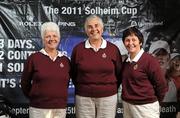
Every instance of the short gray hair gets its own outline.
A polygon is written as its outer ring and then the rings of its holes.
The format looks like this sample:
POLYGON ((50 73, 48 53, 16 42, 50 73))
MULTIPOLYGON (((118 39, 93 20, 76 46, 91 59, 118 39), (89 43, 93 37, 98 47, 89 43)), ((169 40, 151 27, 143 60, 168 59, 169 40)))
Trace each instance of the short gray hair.
POLYGON ((59 27, 56 23, 52 22, 46 22, 42 24, 41 29, 41 35, 42 39, 44 39, 45 33, 48 31, 53 31, 57 33, 58 37, 60 37, 60 31, 59 27))
POLYGON ((84 26, 86 32, 87 26, 87 22, 92 19, 97 18, 98 19, 100 24, 102 27, 103 29, 104 27, 104 25, 102 20, 99 16, 95 15, 91 15, 86 18, 84 26))

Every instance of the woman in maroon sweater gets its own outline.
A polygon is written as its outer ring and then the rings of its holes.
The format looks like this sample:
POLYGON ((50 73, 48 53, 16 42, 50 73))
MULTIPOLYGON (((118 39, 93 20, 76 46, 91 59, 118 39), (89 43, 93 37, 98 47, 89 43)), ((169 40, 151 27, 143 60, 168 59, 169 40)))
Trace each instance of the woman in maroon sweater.
POLYGON ((68 58, 65 56, 61 54, 61 52, 56 49, 59 43, 60 39, 60 33, 59 28, 56 23, 51 22, 47 22, 42 25, 41 30, 41 35, 43 40, 44 48, 30 56, 27 61, 22 75, 21 82, 22 89, 26 97, 29 98, 30 102, 29 115, 30 118, 65 118, 66 116, 67 93, 68 87, 70 66, 70 62, 68 58))
POLYGON ((71 61, 72 63, 72 79, 75 85, 76 101, 76 117, 79 118, 114 118, 116 113, 117 96, 118 84, 118 79, 121 67, 121 56, 119 51, 117 47, 113 44, 107 41, 102 38, 103 28, 103 24, 101 18, 95 15, 90 15, 92 16, 87 17, 85 24, 85 31, 89 38, 85 41, 79 44, 73 49, 71 61))
POLYGON ((123 102, 124 114, 123 113, 124 118, 159 118, 160 113, 159 108, 159 102, 161 103, 167 90, 167 84, 165 78, 162 73, 160 66, 157 60, 152 56, 144 51, 142 47, 143 43, 143 36, 141 32, 135 27, 130 27, 123 32, 123 36, 122 39, 125 46, 129 53, 128 58, 124 61, 123 65, 122 74, 122 98, 123 102))

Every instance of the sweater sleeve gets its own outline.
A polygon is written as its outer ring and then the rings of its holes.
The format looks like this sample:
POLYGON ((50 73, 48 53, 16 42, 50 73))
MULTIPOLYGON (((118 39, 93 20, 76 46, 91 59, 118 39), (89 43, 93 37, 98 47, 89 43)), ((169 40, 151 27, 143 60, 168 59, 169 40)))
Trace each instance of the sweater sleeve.
POLYGON ((115 68, 115 72, 118 83, 118 87, 119 87, 122 81, 121 75, 122 65, 122 58, 119 50, 117 48, 116 55, 115 68))
POLYGON ((23 92, 26 97, 29 97, 29 93, 31 89, 31 85, 32 87, 31 83, 33 71, 33 66, 32 55, 29 57, 28 58, 25 64, 23 72, 21 78, 21 88, 23 92))
MULTIPOLYGON (((69 76, 71 79, 71 62, 69 58, 67 56, 66 58, 68 63, 69 71, 68 70, 69 74, 69 76)), ((69 80, 67 88, 69 87, 69 85, 70 79, 69 80)))
POLYGON ((152 84, 155 91, 155 95, 156 95, 159 102, 163 102, 162 101, 164 97, 166 92, 167 92, 168 86, 167 88, 167 83, 165 78, 165 74, 164 76, 160 67, 160 65, 156 59, 154 58, 153 57, 149 64, 149 69, 148 67, 149 71, 149 78, 152 84))
POLYGON ((71 70, 70 74, 73 84, 76 85, 76 80, 75 82, 77 75, 77 70, 76 57, 76 48, 74 48, 71 55, 71 70))

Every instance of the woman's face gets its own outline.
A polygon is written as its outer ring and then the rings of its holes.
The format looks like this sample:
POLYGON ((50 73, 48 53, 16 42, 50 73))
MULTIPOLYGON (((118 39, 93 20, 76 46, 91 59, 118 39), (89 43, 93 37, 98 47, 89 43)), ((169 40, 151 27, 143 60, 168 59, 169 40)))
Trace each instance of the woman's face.
POLYGON ((177 72, 179 71, 180 74, 180 58, 179 57, 175 57, 174 59, 170 61, 170 68, 174 68, 172 69, 177 72))
POLYGON ((161 69, 166 70, 168 68, 169 60, 169 55, 168 54, 166 55, 155 55, 155 56, 157 59, 160 65, 161 69))
POLYGON ((96 40, 101 40, 103 31, 103 28, 100 24, 100 22, 98 18, 92 18, 94 19, 89 19, 91 20, 87 21, 86 26, 86 33, 91 41, 91 39, 96 40))
POLYGON ((124 41, 124 44, 130 55, 131 54, 136 54, 140 51, 142 44, 142 42, 141 44, 138 38, 138 37, 133 34, 128 36, 127 36, 124 41))
POLYGON ((50 49, 56 49, 59 43, 60 39, 60 38, 55 31, 48 31, 45 33, 44 40, 44 44, 45 48, 50 49))

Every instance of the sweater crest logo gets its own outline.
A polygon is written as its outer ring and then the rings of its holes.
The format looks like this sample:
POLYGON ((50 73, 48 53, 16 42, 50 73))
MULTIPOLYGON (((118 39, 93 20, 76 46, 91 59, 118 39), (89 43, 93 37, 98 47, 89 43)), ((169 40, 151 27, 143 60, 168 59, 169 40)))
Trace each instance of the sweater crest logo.
POLYGON ((104 52, 102 55, 102 58, 107 58, 107 56, 104 52))
POLYGON ((64 64, 62 63, 60 63, 60 67, 63 68, 64 66, 64 64))
POLYGON ((138 64, 135 64, 133 68, 135 70, 137 70, 138 66, 138 64))

